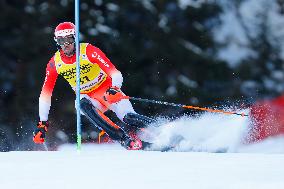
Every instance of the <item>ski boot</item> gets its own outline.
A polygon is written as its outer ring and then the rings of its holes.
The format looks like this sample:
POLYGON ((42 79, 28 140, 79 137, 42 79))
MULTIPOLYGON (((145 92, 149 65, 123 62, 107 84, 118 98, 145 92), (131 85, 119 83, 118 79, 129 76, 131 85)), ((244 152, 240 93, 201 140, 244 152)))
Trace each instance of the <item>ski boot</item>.
POLYGON ((126 135, 121 139, 120 144, 128 150, 141 150, 143 146, 141 140, 139 139, 133 139, 128 136, 128 135, 126 135))
POLYGON ((148 142, 143 141, 138 138, 133 139, 128 136, 125 136, 120 142, 122 146, 123 146, 128 150, 144 150, 150 148, 150 146, 153 144, 148 142))

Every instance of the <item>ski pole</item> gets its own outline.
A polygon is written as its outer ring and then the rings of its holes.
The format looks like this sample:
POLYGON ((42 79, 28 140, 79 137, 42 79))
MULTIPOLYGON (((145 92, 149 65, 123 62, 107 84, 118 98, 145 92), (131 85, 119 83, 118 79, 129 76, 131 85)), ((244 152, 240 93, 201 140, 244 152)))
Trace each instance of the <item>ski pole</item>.
POLYGON ((217 113, 229 114, 233 114, 243 116, 241 117, 248 116, 248 114, 233 112, 225 111, 216 109, 206 108, 199 107, 195 106, 179 104, 173 103, 162 101, 153 100, 138 98, 136 97, 124 96, 123 99, 130 99, 130 100, 143 102, 159 104, 171 106, 183 108, 190 109, 200 110, 205 111, 217 113))

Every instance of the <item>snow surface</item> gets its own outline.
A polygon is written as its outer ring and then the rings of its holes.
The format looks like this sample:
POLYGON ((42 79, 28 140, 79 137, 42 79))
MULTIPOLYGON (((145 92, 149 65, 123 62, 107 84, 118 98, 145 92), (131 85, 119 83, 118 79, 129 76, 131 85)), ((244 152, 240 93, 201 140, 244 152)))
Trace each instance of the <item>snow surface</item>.
MULTIPOLYGON (((259 144, 244 145, 242 141, 246 135, 249 122, 248 118, 216 114, 204 114, 197 118, 184 117, 172 122, 168 122, 162 119, 159 123, 161 127, 149 126, 152 136, 147 139, 154 141, 156 150, 169 143, 174 136, 183 136, 184 140, 171 152, 149 151, 128 151, 117 144, 84 144, 80 153, 76 151, 75 145, 68 144, 60 147, 58 151, 30 151, 6 152, 0 153, 0 189, 75 189, 79 188, 130 189, 162 188, 166 189, 181 188, 204 189, 250 189, 254 188, 263 189, 284 189, 284 183, 284 150, 283 146, 284 138, 280 136, 268 139, 259 144), (211 153, 214 152, 221 152, 222 150, 228 153, 211 153)), ((147 138, 145 134, 141 137, 147 138)))
POLYGON ((161 120, 163 126, 156 127, 156 125, 161 125, 159 121, 148 128, 147 132, 143 132, 141 138, 147 141, 154 143, 152 150, 160 150, 167 146, 171 145, 174 141, 176 137, 181 137, 184 139, 172 150, 177 151, 186 151, 209 152, 218 152, 222 151, 231 152, 237 152, 237 148, 242 145, 246 135, 249 122, 247 118, 239 116, 230 116, 223 114, 215 114, 207 113, 195 118, 185 116, 178 119, 172 122, 165 122, 165 120, 161 120), (151 133, 154 137, 147 137, 147 133, 151 133))

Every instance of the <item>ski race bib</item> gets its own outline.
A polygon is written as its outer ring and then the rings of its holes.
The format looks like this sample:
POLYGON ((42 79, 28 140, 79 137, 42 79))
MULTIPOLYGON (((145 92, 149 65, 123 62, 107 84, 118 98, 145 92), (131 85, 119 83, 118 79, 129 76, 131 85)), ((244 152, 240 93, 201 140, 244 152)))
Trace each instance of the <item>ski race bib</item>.
MULTIPOLYGON (((86 48, 87 44, 83 42, 80 46, 80 54, 81 52, 80 59, 80 92, 83 93, 87 93, 92 91, 99 87, 106 79, 107 78, 107 74, 100 68, 98 64, 94 64, 88 60, 86 53, 86 48)), ((61 75, 66 79, 73 89, 75 92, 76 88, 76 61, 72 64, 67 64, 63 62, 60 56, 60 52, 58 50, 55 55, 55 63, 57 72, 61 75)))

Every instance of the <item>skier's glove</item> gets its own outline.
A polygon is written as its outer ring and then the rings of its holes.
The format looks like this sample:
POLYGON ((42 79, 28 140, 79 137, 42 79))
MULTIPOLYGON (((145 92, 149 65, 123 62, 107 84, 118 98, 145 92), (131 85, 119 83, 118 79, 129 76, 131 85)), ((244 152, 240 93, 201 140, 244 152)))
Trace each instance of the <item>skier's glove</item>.
POLYGON ((37 125, 37 129, 34 130, 33 135, 33 141, 38 144, 41 144, 45 142, 45 135, 48 129, 48 121, 39 121, 39 123, 37 125))
POLYGON ((110 104, 115 103, 123 99, 125 95, 122 92, 118 87, 111 87, 105 92, 104 99, 104 100, 110 103, 110 104))
POLYGON ((121 92, 119 88, 117 87, 110 87, 106 92, 106 94, 111 95, 115 95, 119 92, 121 92))

